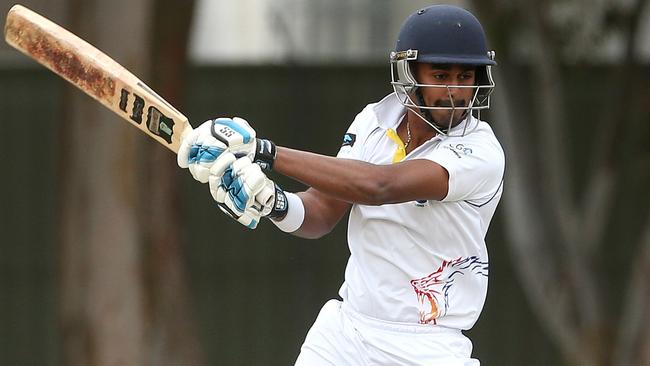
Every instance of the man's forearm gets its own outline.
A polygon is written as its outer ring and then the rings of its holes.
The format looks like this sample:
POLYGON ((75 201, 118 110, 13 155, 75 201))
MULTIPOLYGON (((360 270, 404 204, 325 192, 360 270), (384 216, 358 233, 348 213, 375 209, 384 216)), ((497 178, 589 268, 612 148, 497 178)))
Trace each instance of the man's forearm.
POLYGON ((282 147, 278 147, 273 169, 277 172, 318 190, 337 199, 353 203, 376 204, 381 196, 380 192, 390 179, 384 171, 377 166, 369 163, 350 159, 341 159, 282 147))

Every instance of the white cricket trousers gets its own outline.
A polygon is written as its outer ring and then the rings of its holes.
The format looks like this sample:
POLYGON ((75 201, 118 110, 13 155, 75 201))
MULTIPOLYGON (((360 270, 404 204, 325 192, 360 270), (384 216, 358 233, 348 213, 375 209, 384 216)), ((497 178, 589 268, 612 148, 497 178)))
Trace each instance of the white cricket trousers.
POLYGON ((458 330, 444 327, 388 322, 367 317, 354 311, 338 300, 330 300, 322 308, 315 322, 308 333, 295 364, 297 366, 361 366, 378 365, 395 366, 399 365, 436 366, 480 366, 479 361, 471 358, 472 345, 470 340, 458 330))

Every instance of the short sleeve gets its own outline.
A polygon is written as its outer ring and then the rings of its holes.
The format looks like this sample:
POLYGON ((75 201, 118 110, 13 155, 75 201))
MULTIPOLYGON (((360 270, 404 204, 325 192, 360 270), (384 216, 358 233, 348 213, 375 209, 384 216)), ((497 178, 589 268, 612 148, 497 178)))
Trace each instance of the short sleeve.
POLYGON ((468 200, 479 202, 494 196, 501 187, 505 166, 505 158, 501 147, 493 133, 489 130, 474 133, 470 136, 446 139, 434 150, 425 157, 443 166, 449 173, 448 193, 443 202, 468 200))

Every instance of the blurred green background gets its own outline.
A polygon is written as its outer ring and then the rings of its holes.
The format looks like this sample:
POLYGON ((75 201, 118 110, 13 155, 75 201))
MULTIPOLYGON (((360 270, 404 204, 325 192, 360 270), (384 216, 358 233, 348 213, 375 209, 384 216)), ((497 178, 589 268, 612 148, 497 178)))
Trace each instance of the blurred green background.
MULTIPOLYGON (((130 364, 292 365, 306 333, 323 303, 337 295, 348 255, 345 218, 327 237, 307 241, 280 232, 266 221, 252 232, 219 213, 206 188, 176 167, 175 156, 106 111, 75 112, 95 102, 44 69, 11 61, 0 66, 0 107, 4 142, 0 147, 0 234, 0 365, 89 365, 130 364), (97 249, 121 242, 118 232, 134 230, 134 272, 139 288, 124 291, 117 273, 125 268, 101 261, 107 255, 97 249), (134 229, 118 220, 93 223, 94 210, 111 211, 111 201, 87 187, 100 186, 105 178, 109 187, 130 186, 123 205, 133 207, 134 229), (138 299, 138 317, 123 322, 109 310, 121 296, 138 299), (92 279, 103 276, 116 279, 106 303, 92 297, 105 292, 92 279), (101 159, 117 154, 134 165, 115 172, 101 159), (120 334, 136 334, 137 350, 121 353, 120 334), (92 225, 105 225, 116 237, 96 238, 92 225), (68 267, 81 268, 70 281, 68 267), (173 181, 172 190, 156 191, 173 181)), ((504 50, 497 75, 498 101, 486 116, 504 144, 509 163, 505 194, 486 238, 490 255, 490 284, 484 312, 469 335, 474 344, 474 354, 484 365, 643 365, 650 361, 650 316, 645 306, 650 299, 650 232, 647 213, 650 194, 650 137, 648 105, 650 70, 642 57, 603 62, 569 61, 559 54, 566 43, 554 41, 564 28, 558 26, 547 37, 558 49, 544 49, 532 65, 516 57, 505 29, 494 24, 508 20, 512 30, 535 26, 526 1, 515 5, 496 2, 473 4, 497 50, 504 50), (486 6, 498 13, 487 17, 486 6)), ((179 62, 171 73, 159 56, 179 42, 165 37, 152 43, 150 61, 132 66, 151 76, 143 79, 181 109, 195 126, 216 115, 245 117, 261 135, 283 145, 333 156, 349 123, 367 103, 379 100, 390 91, 388 62, 367 61, 314 63, 291 60, 284 62, 208 65, 179 62)), ((158 2, 152 28, 160 30, 179 4, 158 2)), ((88 6, 73 2, 68 20, 86 11, 101 17, 106 5, 88 6)), ((273 175, 286 190, 301 190, 301 184, 273 175)), ((136 50, 122 58, 128 67, 136 50)), ((90 26, 70 21, 83 30, 90 26)), ((614 10, 612 17, 628 14, 614 10)), ((622 24, 633 24, 631 15, 622 24)), ((413 11, 416 3, 403 5, 413 11)))

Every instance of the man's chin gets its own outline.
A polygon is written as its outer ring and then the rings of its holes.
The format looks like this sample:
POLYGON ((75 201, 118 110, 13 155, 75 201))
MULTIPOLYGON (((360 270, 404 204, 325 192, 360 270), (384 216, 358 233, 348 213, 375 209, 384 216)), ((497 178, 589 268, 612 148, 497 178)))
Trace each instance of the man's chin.
POLYGON ((446 129, 449 128, 454 127, 461 123, 465 118, 466 113, 462 112, 458 112, 453 114, 452 118, 452 113, 447 113, 443 115, 437 116, 433 116, 435 121, 437 125, 446 129))

